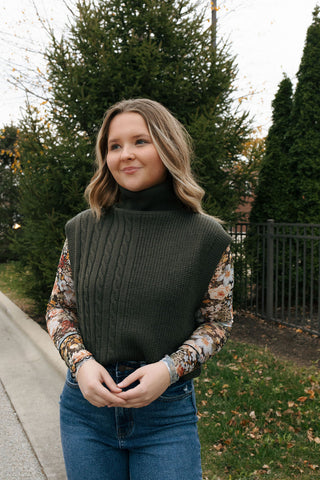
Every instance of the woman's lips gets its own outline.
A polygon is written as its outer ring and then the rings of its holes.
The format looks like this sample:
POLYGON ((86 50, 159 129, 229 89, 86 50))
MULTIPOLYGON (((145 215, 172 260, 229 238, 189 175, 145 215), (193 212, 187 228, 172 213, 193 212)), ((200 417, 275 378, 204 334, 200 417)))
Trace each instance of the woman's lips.
POLYGON ((122 169, 122 173, 123 172, 127 174, 132 174, 139 170, 141 168, 139 167, 126 167, 122 169))

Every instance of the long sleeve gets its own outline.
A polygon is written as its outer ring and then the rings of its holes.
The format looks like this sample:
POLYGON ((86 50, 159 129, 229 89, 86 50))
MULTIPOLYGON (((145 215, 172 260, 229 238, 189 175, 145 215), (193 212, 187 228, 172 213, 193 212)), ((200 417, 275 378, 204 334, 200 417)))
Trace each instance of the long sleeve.
POLYGON ((62 251, 52 292, 47 308, 46 319, 48 332, 52 339, 61 356, 74 375, 78 367, 84 359, 92 358, 92 354, 85 348, 79 327, 77 317, 76 301, 70 261, 69 256, 68 241, 66 240, 62 251))
POLYGON ((233 321, 232 299, 233 285, 233 266, 232 255, 229 246, 223 254, 211 280, 200 307, 196 315, 196 319, 198 326, 192 334, 177 351, 163 359, 169 368, 172 384, 181 377, 191 372, 200 364, 204 363, 215 354, 218 353, 226 342, 230 334, 233 321))

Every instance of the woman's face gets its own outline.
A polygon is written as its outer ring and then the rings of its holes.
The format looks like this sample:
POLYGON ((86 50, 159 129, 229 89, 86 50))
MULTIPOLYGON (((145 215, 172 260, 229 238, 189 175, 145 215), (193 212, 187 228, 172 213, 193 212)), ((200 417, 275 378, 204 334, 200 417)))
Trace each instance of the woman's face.
POLYGON ((167 170, 162 162, 150 136, 145 120, 140 114, 133 112, 117 114, 112 120, 109 127, 108 143, 107 164, 110 171, 116 182, 121 186, 132 191, 140 191, 146 189, 163 182, 166 178, 167 170))

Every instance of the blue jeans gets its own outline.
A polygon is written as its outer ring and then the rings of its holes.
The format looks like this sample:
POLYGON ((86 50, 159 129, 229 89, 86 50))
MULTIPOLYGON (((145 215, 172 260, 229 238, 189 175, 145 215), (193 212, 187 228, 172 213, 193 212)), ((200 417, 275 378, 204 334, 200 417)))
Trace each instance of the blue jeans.
MULTIPOLYGON (((202 480, 200 453, 200 446, 197 429, 197 418, 193 381, 180 381, 172 385, 156 400, 149 405, 138 409, 96 407, 90 404, 82 395, 77 383, 68 371, 66 382, 60 400, 60 416, 62 444, 68 480, 202 480)), ((107 369, 117 384, 131 373, 134 362, 125 362, 107 369), (130 365, 131 370, 125 369, 130 365)))

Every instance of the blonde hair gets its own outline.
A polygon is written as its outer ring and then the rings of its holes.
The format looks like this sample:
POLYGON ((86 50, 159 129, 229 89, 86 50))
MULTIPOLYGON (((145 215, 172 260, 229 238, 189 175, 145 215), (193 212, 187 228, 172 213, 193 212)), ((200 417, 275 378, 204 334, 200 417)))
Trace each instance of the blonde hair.
POLYGON ((103 209, 107 209, 119 200, 119 187, 108 169, 106 158, 108 151, 108 139, 110 124, 113 118, 119 114, 129 112, 137 113, 144 118, 151 137, 160 158, 172 177, 174 190, 176 195, 188 209, 198 213, 203 213, 201 202, 205 191, 198 185, 193 176, 190 163, 192 153, 191 138, 183 126, 164 106, 157 102, 149 99, 131 99, 121 101, 109 108, 106 113, 100 130, 98 134, 96 145, 96 159, 97 169, 85 191, 85 195, 95 215, 100 218, 103 209))

